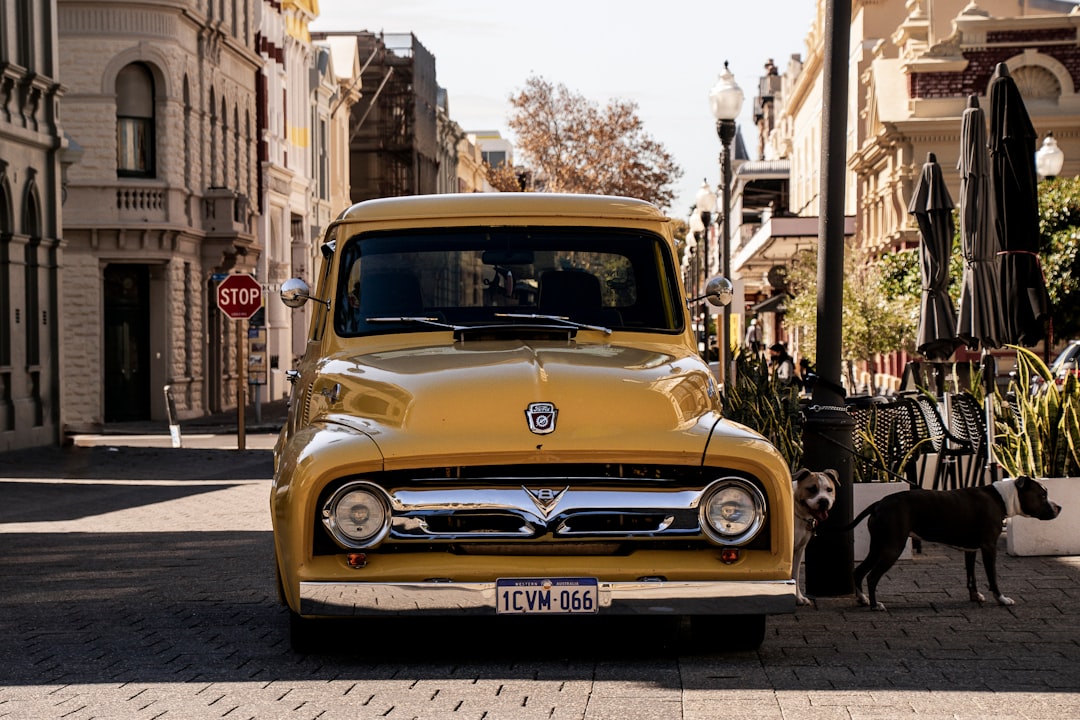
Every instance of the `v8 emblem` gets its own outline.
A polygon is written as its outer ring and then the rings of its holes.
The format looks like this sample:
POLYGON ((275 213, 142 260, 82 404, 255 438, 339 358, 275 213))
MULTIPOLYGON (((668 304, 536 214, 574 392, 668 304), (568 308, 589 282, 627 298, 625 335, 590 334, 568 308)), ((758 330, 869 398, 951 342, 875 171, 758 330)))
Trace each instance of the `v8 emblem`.
POLYGON ((534 489, 523 486, 523 488, 530 496, 537 508, 546 518, 552 511, 569 488, 569 485, 561 489, 547 488, 540 488, 534 489))

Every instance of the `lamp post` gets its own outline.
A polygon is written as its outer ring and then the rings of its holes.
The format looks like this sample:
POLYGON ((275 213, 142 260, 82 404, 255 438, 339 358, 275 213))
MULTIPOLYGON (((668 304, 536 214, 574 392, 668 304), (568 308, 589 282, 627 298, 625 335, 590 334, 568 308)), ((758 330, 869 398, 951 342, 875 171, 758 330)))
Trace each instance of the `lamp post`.
POLYGON ((1064 161, 1064 155, 1052 133, 1048 132, 1040 148, 1035 155, 1036 168, 1039 175, 1048 180, 1056 178, 1061 172, 1064 161))
POLYGON ((840 479, 833 507, 818 534, 805 550, 807 595, 831 596, 848 595, 853 592, 853 538, 851 531, 839 532, 852 518, 852 431, 854 424, 845 406, 845 392, 840 382, 844 267, 844 223, 847 125, 851 0, 833 0, 826 4, 823 61, 821 152, 821 209, 819 218, 816 358, 818 377, 813 386, 811 405, 806 407, 803 429, 803 465, 812 470, 835 469, 840 479))
MULTIPOLYGON (((706 179, 703 183, 695 195, 698 221, 695 226, 700 230, 701 234, 698 238, 701 256, 701 263, 700 272, 702 295, 710 272, 709 263, 709 231, 712 221, 712 215, 715 211, 717 198, 710 188, 706 179)), ((709 359, 709 342, 708 321, 709 317, 708 306, 703 300, 701 306, 701 318, 704 341, 704 348, 703 356, 707 363, 709 359)))
MULTIPOLYGON (((732 178, 731 155, 731 145, 736 133, 736 120, 744 102, 744 94, 736 82, 725 60, 724 69, 709 95, 710 104, 721 145, 720 159, 722 175, 722 200, 721 204, 722 220, 719 246, 721 275, 731 282, 730 253, 731 223, 731 184, 732 178)), ((724 382, 733 375, 730 330, 731 305, 724 305, 718 336, 722 377, 724 382)))
MULTIPOLYGON (((1057 144, 1052 132, 1048 132, 1045 137, 1041 146, 1035 154, 1035 162, 1038 175, 1047 180, 1054 180, 1061 172, 1064 162, 1064 153, 1057 144)), ((1047 338, 1043 343, 1043 360, 1049 364, 1052 341, 1052 324, 1047 338)))

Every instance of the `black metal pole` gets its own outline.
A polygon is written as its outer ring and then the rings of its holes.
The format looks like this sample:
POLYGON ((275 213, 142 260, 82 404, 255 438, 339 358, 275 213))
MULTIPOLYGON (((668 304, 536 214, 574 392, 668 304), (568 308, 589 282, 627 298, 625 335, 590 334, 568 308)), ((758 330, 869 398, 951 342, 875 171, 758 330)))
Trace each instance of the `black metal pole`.
POLYGON ((812 470, 836 469, 841 479, 834 507, 825 523, 806 551, 806 574, 807 594, 821 596, 849 595, 853 593, 853 537, 851 532, 826 534, 825 530, 842 527, 852 520, 852 421, 845 408, 845 393, 840 383, 842 352, 842 313, 844 270, 844 222, 846 157, 846 120, 848 109, 848 58, 850 42, 851 0, 826 0, 824 67, 821 170, 823 193, 819 224, 816 364, 819 374, 813 388, 811 405, 807 410, 803 436, 804 464, 812 470))
MULTIPOLYGON (((732 282, 730 265, 731 193, 732 173, 731 146, 736 130, 735 120, 731 119, 717 120, 717 131, 721 145, 720 155, 722 175, 722 223, 719 229, 721 234, 719 239, 720 271, 725 278, 732 282)), ((722 330, 718 328, 719 358, 725 384, 735 377, 732 362, 730 327, 731 308, 729 304, 723 306, 721 317, 722 330)))
MULTIPOLYGON (((704 228, 699 237, 699 245, 701 256, 701 283, 699 296, 704 296, 709 276, 709 230, 712 220, 711 211, 699 210, 699 216, 704 228)), ((702 357, 708 363, 711 357, 709 345, 710 335, 708 326, 710 317, 709 308, 709 303, 703 299, 700 306, 703 352, 702 357)))

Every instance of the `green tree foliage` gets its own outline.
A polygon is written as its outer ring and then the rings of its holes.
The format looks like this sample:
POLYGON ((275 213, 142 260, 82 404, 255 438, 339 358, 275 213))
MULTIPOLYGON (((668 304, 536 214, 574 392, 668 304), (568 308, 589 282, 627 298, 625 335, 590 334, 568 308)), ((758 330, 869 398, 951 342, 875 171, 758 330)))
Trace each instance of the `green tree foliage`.
POLYGON ((589 193, 635 197, 651 202, 662 208, 669 208, 674 197, 673 185, 682 176, 682 171, 664 147, 646 132, 635 102, 613 99, 603 108, 561 84, 557 85, 535 75, 526 81, 524 89, 510 97, 511 108, 508 123, 515 136, 515 145, 522 163, 533 172, 537 186, 551 192, 589 193))
POLYGON ((1053 306, 1053 330, 1055 338, 1070 338, 1080 336, 1080 178, 1058 178, 1041 182, 1038 189, 1040 216, 1040 242, 1043 267, 1049 293, 1053 306))
MULTIPOLYGON (((919 301, 918 260, 916 252, 894 253, 877 260, 849 246, 845 254, 845 278, 843 290, 842 329, 842 353, 849 361, 864 360, 873 368, 873 356, 902 349, 912 351, 917 328, 919 301), (915 265, 916 278, 913 286, 910 272, 912 261, 915 265)), ((799 329, 802 353, 811 357, 816 347, 817 305, 817 254, 807 250, 797 257, 788 273, 789 289, 793 296, 787 307, 786 325, 799 329)))

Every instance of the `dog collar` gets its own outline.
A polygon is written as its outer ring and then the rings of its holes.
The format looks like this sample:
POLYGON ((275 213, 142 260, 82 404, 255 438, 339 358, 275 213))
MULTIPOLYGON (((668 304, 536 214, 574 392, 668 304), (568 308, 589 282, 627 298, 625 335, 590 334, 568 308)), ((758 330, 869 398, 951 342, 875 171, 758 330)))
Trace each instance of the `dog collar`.
POLYGON ((1015 479, 1005 479, 993 483, 993 486, 1001 496, 1004 502, 1006 511, 1006 516, 1011 517, 1017 515, 1024 515, 1020 504, 1019 495, 1015 487, 1015 479))
POLYGON ((816 517, 811 517, 806 520, 807 527, 811 532, 815 532, 819 523, 816 517))

